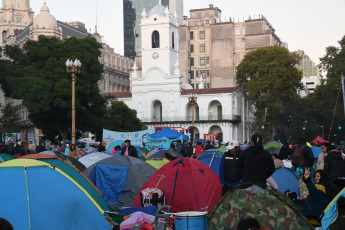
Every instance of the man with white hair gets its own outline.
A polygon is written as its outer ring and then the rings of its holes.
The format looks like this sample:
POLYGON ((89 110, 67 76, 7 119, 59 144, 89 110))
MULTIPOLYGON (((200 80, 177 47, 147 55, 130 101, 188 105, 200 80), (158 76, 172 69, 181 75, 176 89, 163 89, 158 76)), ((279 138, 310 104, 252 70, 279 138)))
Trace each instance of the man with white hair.
POLYGON ((243 171, 242 169, 236 168, 236 162, 239 158, 239 156, 241 152, 239 142, 236 140, 231 140, 226 148, 227 150, 224 154, 221 160, 219 171, 219 175, 220 181, 222 185, 222 196, 231 188, 241 183, 240 181, 242 177, 243 171))

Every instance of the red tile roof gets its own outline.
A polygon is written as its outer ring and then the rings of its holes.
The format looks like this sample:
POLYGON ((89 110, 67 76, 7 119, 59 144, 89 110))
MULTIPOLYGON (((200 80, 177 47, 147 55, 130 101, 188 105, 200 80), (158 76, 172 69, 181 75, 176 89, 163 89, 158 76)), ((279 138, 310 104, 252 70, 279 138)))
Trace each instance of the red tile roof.
POLYGON ((227 93, 231 93, 236 91, 241 88, 239 87, 228 87, 224 88, 216 88, 198 89, 186 89, 181 91, 181 95, 187 95, 192 93, 195 94, 210 94, 227 93))
POLYGON ((103 93, 102 96, 113 96, 117 98, 130 98, 132 97, 132 93, 130 92, 112 92, 110 93, 103 93))

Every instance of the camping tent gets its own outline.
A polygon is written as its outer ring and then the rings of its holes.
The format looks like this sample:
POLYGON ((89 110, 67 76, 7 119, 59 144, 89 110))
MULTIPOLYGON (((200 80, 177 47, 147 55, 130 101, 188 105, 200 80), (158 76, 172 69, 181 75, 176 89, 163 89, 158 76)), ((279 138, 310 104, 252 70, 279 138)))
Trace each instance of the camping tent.
POLYGON ((296 173, 291 170, 287 168, 279 168, 275 170, 275 171, 271 176, 277 184, 278 185, 278 189, 281 193, 285 194, 283 193, 288 190, 291 192, 296 192, 298 198, 299 196, 300 198, 300 193, 299 186, 298 177, 296 173))
POLYGON ((314 156, 314 163, 317 163, 319 155, 322 151, 321 147, 313 147, 311 148, 314 156))
POLYGON ((165 165, 166 164, 170 162, 169 160, 165 159, 149 159, 145 161, 147 163, 154 167, 154 168, 158 170, 159 169, 165 165))
POLYGON ((171 150, 160 150, 156 152, 155 153, 150 155, 147 159, 159 159, 161 160, 165 158, 166 154, 170 155, 171 157, 176 159, 178 158, 182 158, 183 156, 181 154, 171 150))
POLYGON ((214 171, 218 176, 219 178, 219 170, 221 159, 223 155, 223 153, 219 151, 214 149, 209 149, 211 150, 207 150, 198 156, 197 159, 204 163, 214 171))
POLYGON ((0 216, 10 221, 15 229, 50 229, 54 230, 69 229, 83 230, 86 229, 111 229, 103 215, 103 210, 78 182, 74 180, 58 168, 44 162, 36 160, 20 158, 2 163, 0 165, 1 188, 0 193, 0 204, 1 202, 0 216))
POLYGON ((0 154, 0 156, 2 160, 2 161, 6 161, 10 160, 15 159, 15 157, 11 155, 7 154, 0 154))
POLYGON ((309 222, 290 200, 278 191, 274 189, 265 189, 257 188, 257 191, 244 190, 240 189, 240 186, 236 186, 228 191, 218 203, 214 207, 208 216, 208 229, 215 229, 219 230, 230 229, 237 229, 237 226, 240 220, 251 217, 258 220, 262 228, 275 229, 297 229, 310 230, 314 229, 312 225, 309 222))
POLYGON ((317 143, 315 142, 324 143, 328 143, 330 142, 325 140, 319 136, 318 136, 312 141, 310 142, 313 143, 317 143))
POLYGON ((167 127, 155 133, 149 135, 149 137, 153 138, 157 138, 166 137, 170 139, 176 139, 183 135, 183 139, 184 141, 189 139, 189 136, 182 133, 178 132, 174 130, 169 127, 167 127))
POLYGON ((38 154, 46 154, 56 156, 63 159, 67 161, 76 167, 78 170, 83 171, 86 167, 84 165, 74 158, 57 151, 48 150, 40 153, 38 154))
MULTIPOLYGON (((207 166, 203 163, 195 159, 189 158, 181 158, 170 162, 158 170, 147 182, 142 189, 149 188, 155 188, 157 184, 157 177, 163 175, 165 178, 165 183, 161 182, 156 187, 165 192, 165 204, 172 206, 172 212, 193 211, 209 211, 218 201, 221 197, 221 184, 216 174, 207 166)), ((140 194, 138 194, 133 203, 132 206, 141 206, 140 194)))
POLYGON ((149 179, 157 170, 147 163, 136 158, 127 156, 115 156, 113 157, 107 158, 100 161, 87 168, 84 172, 96 186, 99 189, 111 210, 118 210, 123 207, 129 207, 140 190, 149 179))
POLYGON ((324 211, 324 215, 321 221, 322 225, 321 230, 326 230, 328 229, 330 225, 337 216, 337 201, 341 195, 345 197, 345 188, 341 190, 337 195, 329 204, 324 211))
POLYGON ((88 154, 78 160, 81 163, 87 168, 96 163, 102 160, 107 158, 112 157, 112 156, 106 153, 100 152, 95 152, 88 154))
POLYGON ((266 150, 272 148, 279 149, 283 146, 280 142, 276 141, 273 141, 268 143, 264 146, 265 151, 266 150))
POLYGON ((29 154, 31 155, 27 155, 20 157, 22 158, 26 158, 40 160, 60 169, 61 170, 82 186, 98 204, 103 210, 108 210, 108 208, 100 192, 96 187, 89 179, 89 178, 85 176, 85 174, 80 171, 73 165, 67 161, 63 159, 56 156, 45 154, 29 154))

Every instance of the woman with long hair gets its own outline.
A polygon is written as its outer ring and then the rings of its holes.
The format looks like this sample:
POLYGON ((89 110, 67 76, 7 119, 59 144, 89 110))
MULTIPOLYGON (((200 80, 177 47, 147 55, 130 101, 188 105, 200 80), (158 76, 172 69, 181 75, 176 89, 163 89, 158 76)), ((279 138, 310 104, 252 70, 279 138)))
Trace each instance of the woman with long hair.
POLYGON ((69 150, 69 156, 75 158, 73 159, 78 159, 78 152, 75 145, 73 144, 71 144, 69 150))

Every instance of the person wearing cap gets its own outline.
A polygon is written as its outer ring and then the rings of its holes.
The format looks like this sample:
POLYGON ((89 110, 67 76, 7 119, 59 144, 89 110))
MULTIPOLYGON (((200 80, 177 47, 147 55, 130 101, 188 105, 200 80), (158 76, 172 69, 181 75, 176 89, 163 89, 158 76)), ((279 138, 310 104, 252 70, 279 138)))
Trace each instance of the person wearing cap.
POLYGON ((239 158, 236 162, 236 167, 243 169, 243 184, 244 182, 243 188, 251 187, 254 184, 266 189, 267 188, 266 181, 275 171, 275 166, 272 158, 270 153, 263 149, 262 140, 262 136, 258 134, 254 134, 251 138, 250 147, 241 153, 239 158))
POLYGON ((235 140, 231 140, 226 148, 227 150, 223 155, 220 164, 219 171, 219 175, 220 181, 222 185, 222 196, 231 188, 241 183, 240 181, 242 177, 242 169, 236 168, 235 164, 238 159, 241 152, 239 145, 239 142, 235 140))

